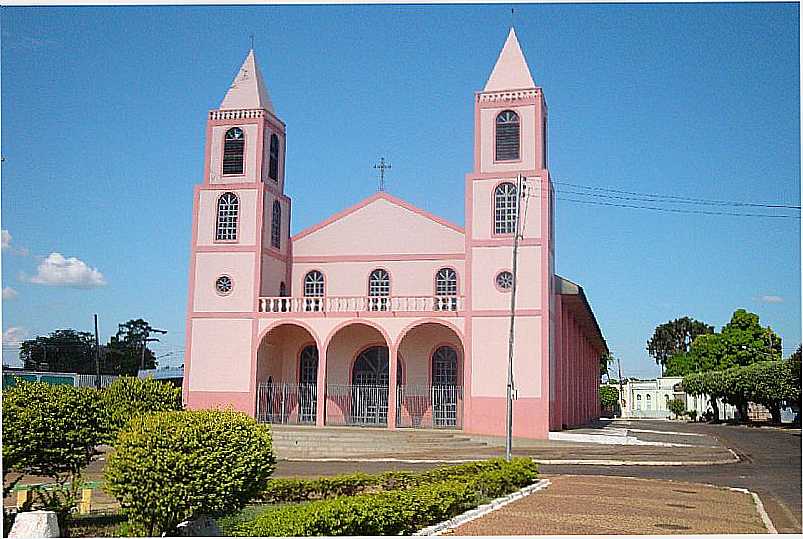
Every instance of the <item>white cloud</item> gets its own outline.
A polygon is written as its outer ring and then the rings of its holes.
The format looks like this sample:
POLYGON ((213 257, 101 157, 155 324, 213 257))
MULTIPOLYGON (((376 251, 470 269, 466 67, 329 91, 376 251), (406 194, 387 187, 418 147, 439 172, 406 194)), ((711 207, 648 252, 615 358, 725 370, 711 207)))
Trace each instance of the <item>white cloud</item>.
POLYGON ((58 252, 54 252, 49 255, 39 264, 36 275, 29 278, 22 276, 23 280, 36 284, 51 286, 59 286, 79 288, 90 288, 103 286, 107 284, 103 274, 96 268, 92 268, 81 260, 75 257, 66 258, 58 252))
POLYGON ((759 297, 760 301, 764 303, 773 304, 783 303, 784 299, 783 297, 776 295, 763 295, 759 297))
POLYGON ((6 249, 10 247, 11 242, 12 238, 8 230, 2 229, 4 230, 0 231, 0 236, 2 244, 2 249, 6 249))
POLYGON ((27 329, 22 327, 10 327, 2 332, 2 343, 4 347, 9 346, 15 346, 28 337, 29 333, 27 329))
POLYGON ((23 247, 19 247, 12 245, 12 237, 8 230, 4 229, 0 232, 0 238, 1 242, 2 250, 7 251, 14 255, 27 256, 29 253, 28 249, 23 247))
POLYGON ((2 289, 2 299, 5 300, 9 300, 16 299, 18 296, 18 291, 11 287, 5 287, 3 288, 2 289))

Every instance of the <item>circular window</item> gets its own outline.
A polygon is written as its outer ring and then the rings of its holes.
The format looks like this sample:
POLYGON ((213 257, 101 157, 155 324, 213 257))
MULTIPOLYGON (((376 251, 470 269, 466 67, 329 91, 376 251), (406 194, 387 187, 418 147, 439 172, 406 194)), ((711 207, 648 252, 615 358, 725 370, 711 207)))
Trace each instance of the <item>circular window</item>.
POLYGON ((513 282, 513 276, 511 272, 507 271, 503 271, 498 273, 495 279, 496 286, 500 289, 504 290, 508 290, 512 288, 513 282))
POLYGON ((215 283, 215 287, 217 292, 222 295, 228 295, 231 291, 233 287, 233 283, 231 278, 227 275, 223 275, 218 277, 215 283))

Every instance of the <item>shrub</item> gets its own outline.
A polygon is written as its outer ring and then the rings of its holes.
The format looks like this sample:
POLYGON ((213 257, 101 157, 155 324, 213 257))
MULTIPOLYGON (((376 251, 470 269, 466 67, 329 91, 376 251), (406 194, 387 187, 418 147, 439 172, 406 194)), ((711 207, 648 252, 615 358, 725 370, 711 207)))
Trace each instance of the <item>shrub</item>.
POLYGON ((125 427, 132 417, 148 412, 174 411, 182 409, 181 390, 169 384, 163 383, 149 378, 141 379, 133 377, 119 377, 110 386, 101 391, 101 396, 104 415, 104 441, 113 444, 119 431, 125 427))
POLYGON ((682 400, 678 399, 673 399, 668 402, 668 407, 669 411, 675 415, 675 418, 678 418, 686 412, 686 405, 682 400))
POLYGON ((618 389, 612 386, 606 385, 608 386, 600 386, 599 391, 600 404, 604 408, 608 408, 616 406, 619 401, 619 393, 618 389))
MULTIPOLYGON (((346 496, 294 505, 284 505, 270 508, 251 521, 235 522, 230 526, 223 522, 223 531, 230 535, 242 536, 391 535, 410 534, 424 527, 445 520, 481 503, 486 499, 503 495, 535 481, 538 467, 529 459, 519 458, 508 463, 500 459, 465 465, 440 468, 420 474, 406 474, 400 477, 405 481, 413 478, 420 483, 415 486, 376 493, 346 496)), ((388 480, 389 474, 380 474, 388 480)))
POLYGON ((3 392, 3 439, 2 450, 4 464, 25 475, 45 476, 53 479, 59 486, 48 493, 40 492, 41 501, 49 508, 57 511, 62 520, 74 506, 81 482, 80 475, 82 470, 97 455, 96 448, 102 434, 100 406, 97 391, 93 389, 43 383, 19 381, 15 386, 3 392))
POLYGON ((263 490, 275 466, 269 427, 259 424, 243 413, 231 411, 176 411, 154 413, 132 418, 126 430, 121 431, 117 439, 116 450, 109 459, 105 472, 106 490, 119 501, 129 523, 136 532, 151 535, 170 532, 182 521, 202 515, 219 516, 240 509, 263 490))

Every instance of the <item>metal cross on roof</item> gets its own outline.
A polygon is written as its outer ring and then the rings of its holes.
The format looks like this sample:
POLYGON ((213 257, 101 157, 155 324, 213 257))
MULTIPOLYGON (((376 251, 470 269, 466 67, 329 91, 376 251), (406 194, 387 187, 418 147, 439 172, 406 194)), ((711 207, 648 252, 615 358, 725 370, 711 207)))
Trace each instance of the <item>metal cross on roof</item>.
POLYGON ((391 169, 391 164, 385 162, 384 157, 380 157, 380 162, 372 167, 379 170, 379 191, 384 191, 384 179, 385 171, 391 169))

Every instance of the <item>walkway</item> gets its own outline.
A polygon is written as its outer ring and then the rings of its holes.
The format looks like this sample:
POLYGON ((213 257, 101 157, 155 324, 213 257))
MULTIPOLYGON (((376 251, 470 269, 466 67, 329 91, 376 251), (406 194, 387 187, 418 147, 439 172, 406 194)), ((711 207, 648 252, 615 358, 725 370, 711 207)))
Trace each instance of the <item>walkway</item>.
POLYGON ((750 494, 690 483, 615 477, 562 476, 546 476, 552 482, 548 488, 511 503, 476 520, 463 524, 448 535, 517 535, 689 534, 767 533, 750 494))

